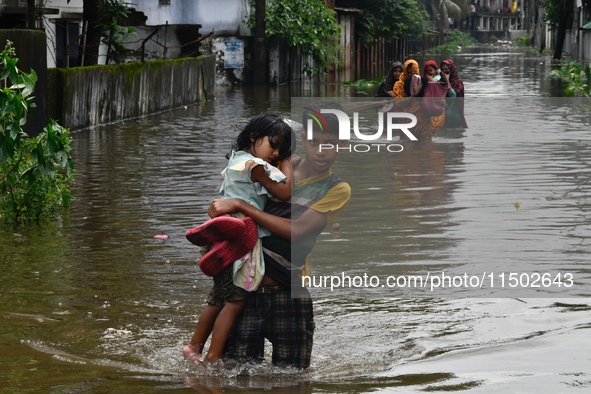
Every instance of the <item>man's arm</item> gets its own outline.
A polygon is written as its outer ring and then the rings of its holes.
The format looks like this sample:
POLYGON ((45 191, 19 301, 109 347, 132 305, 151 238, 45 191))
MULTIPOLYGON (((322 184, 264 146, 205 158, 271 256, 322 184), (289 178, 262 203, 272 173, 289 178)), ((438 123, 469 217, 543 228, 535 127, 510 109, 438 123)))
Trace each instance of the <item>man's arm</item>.
POLYGON ((287 218, 283 218, 264 212, 240 199, 217 199, 212 202, 208 211, 209 217, 214 218, 228 213, 239 212, 250 217, 258 224, 275 234, 281 237, 295 242, 310 233, 324 228, 327 223, 327 213, 319 212, 313 209, 307 209, 298 219, 292 220, 287 218))

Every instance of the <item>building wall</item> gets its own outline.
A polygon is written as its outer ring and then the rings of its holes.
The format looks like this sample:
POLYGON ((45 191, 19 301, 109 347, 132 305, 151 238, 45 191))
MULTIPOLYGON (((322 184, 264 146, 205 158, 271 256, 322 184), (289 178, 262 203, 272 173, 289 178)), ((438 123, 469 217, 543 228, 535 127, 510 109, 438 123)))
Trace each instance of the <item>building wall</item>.
POLYGON ((135 5, 136 10, 144 13, 148 18, 145 24, 152 26, 170 24, 176 25, 185 24, 200 24, 202 32, 209 32, 214 28, 217 35, 229 35, 236 34, 242 36, 247 36, 251 35, 250 30, 242 23, 251 10, 250 9, 248 0, 171 0, 169 5, 162 5, 159 0, 136 0, 137 5, 135 5))
MULTIPOLYGON (((579 42, 578 60, 582 63, 591 65, 591 29, 578 29, 579 37, 578 36, 579 42)), ((579 23, 579 27, 584 26, 591 21, 591 8, 583 6, 579 13, 580 18, 579 23)))
POLYGON ((572 34, 572 30, 568 29, 567 28, 566 35, 564 40, 563 49, 563 54, 566 54, 573 55, 571 52, 573 47, 572 42, 573 35, 572 34))
POLYGON ((582 56, 582 62, 584 63, 591 64, 591 31, 587 30, 583 33, 582 43, 583 47, 582 56))

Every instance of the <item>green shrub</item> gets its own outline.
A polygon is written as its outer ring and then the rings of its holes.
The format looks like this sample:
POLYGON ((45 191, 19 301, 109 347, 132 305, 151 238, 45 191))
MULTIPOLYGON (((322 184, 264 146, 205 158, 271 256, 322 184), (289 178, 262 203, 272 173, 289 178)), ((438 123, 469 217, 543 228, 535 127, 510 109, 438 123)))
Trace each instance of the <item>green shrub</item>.
POLYGON ((428 53, 433 54, 445 54, 456 53, 460 47, 473 45, 477 43, 477 40, 473 38, 470 34, 457 30, 453 30, 451 34, 446 37, 443 44, 429 49, 428 53))
POLYGON ((355 87, 359 89, 366 89, 370 87, 379 85, 386 79, 382 77, 379 77, 372 80, 361 79, 354 82, 346 81, 342 83, 345 86, 350 86, 355 87))
POLYGON ((591 98, 591 70, 589 65, 583 65, 574 61, 570 61, 562 64, 560 68, 552 71, 551 76, 562 79, 568 83, 567 87, 565 89, 565 94, 567 97, 578 96, 591 98))
POLYGON ((459 30, 455 29, 450 35, 445 38, 445 44, 448 44, 460 46, 467 46, 476 44, 477 40, 468 33, 463 32, 459 30))
POLYGON ((1 88, 0 96, 0 220, 6 223, 23 224, 49 219, 59 213, 60 208, 67 208, 71 200, 70 186, 73 182, 73 164, 70 154, 71 137, 69 131, 52 121, 37 137, 29 137, 23 130, 30 108, 34 106, 32 95, 37 78, 33 69, 28 75, 17 68, 18 61, 11 42, 7 40, 7 45, 0 55, 2 70, 0 77, 1 88))
POLYGON ((526 34, 515 40, 514 44, 519 47, 530 47, 532 44, 531 40, 532 40, 531 36, 527 34, 526 34))

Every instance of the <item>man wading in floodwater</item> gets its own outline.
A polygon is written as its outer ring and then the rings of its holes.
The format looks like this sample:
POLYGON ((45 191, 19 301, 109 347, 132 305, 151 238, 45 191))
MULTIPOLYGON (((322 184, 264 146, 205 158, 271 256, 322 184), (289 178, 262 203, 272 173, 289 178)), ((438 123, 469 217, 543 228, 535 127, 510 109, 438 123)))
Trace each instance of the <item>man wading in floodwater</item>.
POLYGON ((292 193, 292 203, 269 200, 263 212, 239 199, 222 199, 214 200, 208 212, 211 218, 234 212, 239 212, 251 217, 257 224, 270 230, 273 234, 263 239, 265 274, 261 285, 253 295, 247 298, 243 312, 236 321, 227 340, 223 357, 259 361, 264 360, 264 338, 268 339, 273 345, 272 359, 273 365, 306 368, 310 365, 314 328, 312 299, 307 289, 302 287, 300 275, 308 275, 307 257, 314 246, 317 237, 329 222, 341 213, 350 198, 351 192, 349 185, 331 172, 331 167, 338 155, 337 147, 347 146, 348 141, 339 141, 339 126, 337 117, 332 114, 323 114, 321 122, 316 122, 321 109, 343 110, 336 103, 319 102, 305 109, 303 116, 303 124, 306 129, 311 119, 312 135, 302 132, 302 139, 306 154, 302 161, 294 165, 293 176, 295 181, 292 193), (330 144, 334 149, 319 149, 320 145, 326 146, 330 144))

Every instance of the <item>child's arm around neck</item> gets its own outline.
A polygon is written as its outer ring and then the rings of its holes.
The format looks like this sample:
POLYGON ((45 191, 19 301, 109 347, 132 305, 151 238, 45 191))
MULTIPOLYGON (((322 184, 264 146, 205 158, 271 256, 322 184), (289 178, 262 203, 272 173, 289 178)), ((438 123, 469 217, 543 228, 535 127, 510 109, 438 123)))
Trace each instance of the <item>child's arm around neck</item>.
POLYGON ((282 160, 281 170, 286 177, 285 182, 277 182, 270 178, 263 166, 259 165, 253 168, 251 172, 251 180, 254 182, 258 182, 266 189, 274 195, 277 198, 283 201, 288 201, 291 197, 293 182, 293 176, 292 172, 291 157, 282 160))

